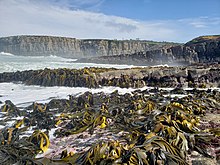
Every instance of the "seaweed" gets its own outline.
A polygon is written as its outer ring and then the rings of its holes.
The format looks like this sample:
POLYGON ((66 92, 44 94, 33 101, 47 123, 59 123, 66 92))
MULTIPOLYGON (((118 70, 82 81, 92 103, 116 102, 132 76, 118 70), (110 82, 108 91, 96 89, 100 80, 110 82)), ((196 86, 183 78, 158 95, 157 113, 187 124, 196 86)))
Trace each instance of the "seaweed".
MULTIPOLYGON (((176 92, 188 94, 184 97, 180 98, 165 97, 162 90, 157 89, 152 90, 137 90, 129 94, 120 95, 117 90, 109 94, 100 93, 94 94, 87 92, 77 97, 69 95, 69 99, 53 100, 46 104, 32 103, 34 104, 26 108, 27 112, 22 120, 17 120, 12 127, 6 127, 1 130, 0 137, 1 143, 0 158, 0 162, 12 164, 16 162, 30 164, 110 164, 188 164, 187 158, 191 151, 196 151, 205 157, 214 159, 219 158, 219 152, 215 150, 215 156, 209 152, 209 147, 219 148, 219 129, 215 127, 215 123, 208 123, 214 127, 208 127, 203 125, 203 117, 210 113, 219 114, 220 97, 220 93, 215 90, 202 91, 197 89, 185 91, 177 89, 176 92), (79 139, 87 136, 96 138, 94 142, 84 142, 85 150, 75 152, 64 149, 60 153, 57 158, 48 158, 46 157, 36 158, 36 154, 43 153, 49 148, 51 143, 49 139, 48 132, 51 128, 57 128, 54 135, 56 138, 60 139, 74 135, 78 135, 79 139), (21 137, 30 126, 35 126, 32 134, 21 137), (28 111, 33 109, 33 113, 28 111), (103 136, 108 136, 103 140, 103 136), (108 137, 110 134, 112 138, 108 137), (41 130, 46 129, 46 131, 41 130)), ((78 145, 73 141, 74 145, 69 147, 74 147, 78 145)), ((175 91, 170 91, 171 95, 175 91)), ((83 72, 89 72, 87 69, 83 72)))

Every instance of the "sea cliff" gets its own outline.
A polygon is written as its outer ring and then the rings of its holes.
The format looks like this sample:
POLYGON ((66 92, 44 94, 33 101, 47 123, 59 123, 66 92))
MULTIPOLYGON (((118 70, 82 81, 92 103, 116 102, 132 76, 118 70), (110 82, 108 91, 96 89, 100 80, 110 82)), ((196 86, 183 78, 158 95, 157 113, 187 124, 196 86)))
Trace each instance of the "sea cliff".
POLYGON ((74 58, 80 59, 76 62, 87 62, 100 63, 121 64, 146 65, 157 65, 161 64, 178 65, 187 65, 197 63, 201 63, 220 62, 220 35, 214 35, 210 36, 202 36, 194 39, 184 44, 173 43, 169 42, 158 42, 143 40, 118 40, 96 39, 87 39, 81 40, 81 39, 61 37, 43 36, 16 36, 0 38, 0 52, 4 52, 11 53, 16 55, 29 56, 40 56, 55 55, 63 57, 74 58))
POLYGON ((11 53, 16 55, 29 56, 57 55, 58 56, 74 58, 90 57, 99 56, 108 56, 124 54, 129 54, 151 50, 159 49, 165 46, 171 46, 176 45, 175 43, 159 42, 148 41, 134 40, 118 40, 96 39, 86 39, 82 40, 80 39, 63 37, 43 36, 13 36, 7 37, 0 38, 0 52, 4 52, 11 53))
POLYGON ((143 51, 129 54, 124 54, 112 56, 98 57, 96 57, 88 59, 85 58, 80 60, 81 62, 85 62, 108 63, 126 64, 141 65, 158 65, 162 64, 177 65, 186 65, 198 63, 205 63, 220 62, 220 35, 215 35, 217 36, 202 36, 194 39, 190 41, 183 45, 179 45, 168 47, 164 47, 160 49, 143 51))

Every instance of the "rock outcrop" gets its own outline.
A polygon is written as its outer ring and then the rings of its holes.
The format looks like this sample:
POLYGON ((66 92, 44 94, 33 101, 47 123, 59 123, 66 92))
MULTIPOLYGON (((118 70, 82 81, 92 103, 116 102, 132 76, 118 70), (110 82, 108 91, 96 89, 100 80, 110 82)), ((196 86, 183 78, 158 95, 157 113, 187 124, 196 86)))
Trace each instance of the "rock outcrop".
POLYGON ((164 46, 170 46, 177 45, 173 43, 161 42, 146 41, 134 40, 116 40, 96 39, 92 39, 82 40, 74 38, 59 37, 45 36, 14 36, 8 37, 0 38, 0 52, 4 52, 11 53, 16 55, 29 56, 57 55, 58 56, 74 58, 90 57, 99 56, 109 56, 123 54, 129 54, 156 49, 162 48, 164 46))
POLYGON ((193 49, 187 46, 181 45, 173 47, 165 48, 154 50, 142 52, 139 52, 131 54, 126 54, 110 56, 106 56, 87 58, 82 58, 77 61, 78 62, 90 62, 94 63, 119 64, 143 65, 160 65, 165 64, 174 65, 188 65, 193 63, 197 63, 199 62, 199 58, 197 52, 193 49))
POLYGON ((196 51, 198 56, 199 62, 217 62, 215 61, 220 62, 220 35, 215 35, 217 36, 204 36, 196 38, 185 44, 185 46, 187 46, 196 51))
POLYGON ((105 63, 122 64, 145 65, 158 65, 162 64, 177 65, 187 65, 195 63, 201 63, 220 62, 220 36, 202 36, 204 37, 200 37, 196 38, 189 42, 183 45, 181 45, 170 47, 164 47, 160 49, 155 50, 151 50, 129 54, 124 54, 112 56, 96 57, 95 57, 88 59, 84 59, 86 58, 79 60, 82 62, 88 62, 105 63))
POLYGON ((126 88, 132 87, 133 88, 138 88, 146 86, 161 87, 202 87, 200 88, 209 87, 218 87, 220 84, 220 65, 216 64, 211 66, 205 65, 198 66, 178 67, 147 67, 143 68, 121 69, 115 69, 111 68, 107 69, 101 68, 85 68, 77 70, 78 69, 55 69, 33 70, 28 71, 5 73, 0 73, 0 82, 11 82, 13 81, 22 82, 29 85, 56 86, 84 87, 94 88, 102 86, 116 86, 126 88))

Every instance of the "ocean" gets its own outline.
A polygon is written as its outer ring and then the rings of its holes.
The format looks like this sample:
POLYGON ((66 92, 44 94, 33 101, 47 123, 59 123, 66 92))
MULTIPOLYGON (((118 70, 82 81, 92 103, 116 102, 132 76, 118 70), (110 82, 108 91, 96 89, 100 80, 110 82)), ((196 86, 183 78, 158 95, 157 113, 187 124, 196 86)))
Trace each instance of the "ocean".
MULTIPOLYGON (((31 104, 36 101, 42 103, 48 102, 54 98, 68 98, 68 95, 79 95, 87 91, 95 93, 100 92, 110 93, 117 89, 121 94, 132 91, 136 89, 124 89, 116 87, 102 87, 98 89, 94 89, 75 87, 77 88, 63 87, 49 87, 35 86, 31 85, 29 86, 19 83, 0 83, 0 107, 4 104, 5 100, 11 100, 16 106, 23 107, 31 104)), ((1 52, 0 55, 0 73, 7 72, 12 72, 28 70, 34 70, 48 68, 52 69, 63 68, 73 68, 77 69, 86 67, 90 67, 121 68, 131 68, 136 66, 130 65, 119 65, 105 64, 83 63, 77 63, 77 59, 64 58, 52 55, 48 56, 17 56, 9 53, 1 52)))
MULTIPOLYGON (((11 83, 0 83, 0 106, 2 106, 6 100, 10 100, 17 106, 21 108, 29 105, 33 103, 33 102, 44 103, 48 102, 52 99, 59 99, 68 98, 68 95, 78 96, 83 93, 87 91, 94 93, 102 92, 106 93, 110 93, 114 91, 114 90, 118 90, 120 94, 130 93, 136 89, 132 88, 126 89, 128 88, 112 87, 102 87, 94 89, 91 89, 83 87, 63 87, 57 86, 51 87, 47 87, 32 85, 27 85, 20 83, 15 83, 9 82, 11 83)), ((0 52, 0 73, 7 72, 11 72, 29 70, 34 70, 48 68, 52 69, 61 68, 73 68, 77 69, 87 67, 123 68, 129 68, 136 67, 133 65, 118 65, 106 64, 84 63, 77 63, 77 59, 72 59, 64 58, 52 55, 48 56, 18 56, 8 53, 0 52)), ((152 87, 144 87, 139 90, 144 90, 152 87)), ((166 88, 166 90, 172 90, 172 88, 166 88)))
POLYGON ((64 58, 52 55, 48 56, 17 56, 9 53, 1 52, 0 55, 0 73, 5 72, 11 72, 29 70, 35 70, 47 68, 53 69, 62 68, 72 68, 77 69, 87 67, 92 67, 119 68, 127 68, 136 67, 132 65, 123 65, 105 64, 85 63, 77 63, 77 59, 64 58))
MULTIPOLYGON (((10 100, 22 111, 26 107, 30 105, 34 102, 41 103, 46 103, 53 99, 67 99, 69 95, 78 96, 82 94, 87 91, 94 93, 102 92, 107 93, 111 93, 116 90, 118 90, 119 94, 131 93, 137 89, 132 88, 108 87, 93 88, 77 87, 63 87, 59 86, 47 87, 32 85, 26 85, 19 82, 14 83, 12 82, 7 83, 3 82, 5 83, 0 83, 0 107, 3 106, 6 100, 10 100)), ((129 68, 136 67, 131 65, 119 65, 101 64, 81 63, 77 63, 77 59, 68 59, 55 56, 43 56, 33 57, 17 56, 7 53, 0 53, 0 72, 11 72, 27 70, 33 69, 32 70, 48 68, 75 68, 77 69, 85 67, 100 67, 129 68)), ((88 132, 84 131, 85 132, 80 135, 84 138, 78 138, 79 134, 68 136, 61 137, 57 137, 54 133, 63 127, 57 126, 50 129, 48 133, 49 134, 50 144, 48 150, 44 153, 40 153, 36 155, 36 158, 47 157, 51 157, 58 156, 62 153, 60 152, 65 150, 68 152, 72 151, 74 152, 85 151, 85 146, 92 145, 96 143, 101 140, 104 141, 111 139, 117 139, 117 134, 113 134, 109 132, 97 132, 92 135, 87 136, 88 132)), ((0 130, 3 130, 12 127, 16 121, 21 120, 25 117, 23 116, 14 117, 6 114, 8 112, 0 112, 0 121, 4 121, 0 123, 0 130)), ((20 137, 29 137, 33 133, 36 128, 35 126, 30 126, 25 132, 20 135, 20 137)), ((168 93, 170 94, 165 95, 164 93, 164 97, 176 97, 181 98, 187 95, 181 95, 168 93)), ((60 112, 57 112, 50 108, 50 112, 53 112, 54 117, 60 116, 60 112)), ((148 87, 147 86, 138 89, 141 90, 153 89, 153 87, 148 87)), ((161 89, 170 91, 174 88, 158 88, 161 89)), ((145 95, 155 95, 155 93, 148 93, 145 95)), ((46 131, 46 129, 42 129, 41 131, 46 131)), ((26 110, 30 112, 34 110, 26 110)), ((186 88, 191 90, 193 88, 186 88)), ((215 89, 220 90, 219 87, 215 89)), ((24 128, 23 124, 21 128, 24 128)), ((208 90, 206 89, 200 89, 203 90, 208 90)), ((111 119, 108 121, 111 122, 111 119)))

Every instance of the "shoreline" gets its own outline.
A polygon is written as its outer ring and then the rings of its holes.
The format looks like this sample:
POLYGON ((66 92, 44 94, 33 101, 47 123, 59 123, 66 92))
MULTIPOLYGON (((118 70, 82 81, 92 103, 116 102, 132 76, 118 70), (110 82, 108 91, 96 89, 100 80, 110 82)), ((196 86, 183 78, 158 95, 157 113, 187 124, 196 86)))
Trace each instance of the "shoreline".
MULTIPOLYGON (((0 84, 8 85, 10 92, 14 93, 14 97, 24 97, 28 100, 36 88, 35 100, 29 100, 21 107, 14 103, 9 99, 4 102, 0 108, 1 112, 0 133, 2 133, 1 147, 11 156, 14 150, 22 156, 26 153, 27 161, 50 164, 85 164, 91 162, 98 164, 108 162, 114 163, 135 162, 141 161, 150 163, 158 161, 162 162, 197 165, 199 163, 215 165, 220 161, 218 145, 220 141, 218 126, 220 126, 219 114, 220 96, 220 68, 218 63, 209 65, 199 65, 171 67, 167 66, 149 67, 140 67, 125 69, 105 68, 61 69, 47 69, 0 73, 0 84), (142 157, 131 155, 127 153, 139 154, 141 151, 142 157), (150 159, 152 153, 158 159, 150 159), (56 96, 52 95, 47 94, 56 91, 56 96), (71 89, 75 91, 75 94, 71 93, 71 89), (58 88, 61 94, 59 98, 58 88), (27 92, 22 94, 22 90, 27 92), (106 147, 106 152, 102 151, 106 147), (81 92, 75 90, 81 89, 81 92)), ((21 156, 17 156, 15 161, 23 161, 21 156)), ((11 159, 7 159, 8 164, 14 163, 11 159)), ((3 100, 5 95, 1 94, 3 100)))
MULTIPOLYGON (((143 90, 136 90, 128 94, 119 94, 117 91, 107 94, 101 92, 95 93, 86 92, 78 96, 71 96, 67 99, 53 99, 49 102, 44 104, 36 102, 20 111, 13 103, 7 100, 8 109, 3 115, 3 122, 12 123, 7 127, 1 128, 3 132, 10 128, 17 128, 17 134, 22 137, 12 142, 12 146, 8 145, 8 150, 22 140, 29 140, 34 130, 43 132, 51 135, 55 132, 54 138, 50 140, 49 150, 43 154, 37 154, 38 158, 30 154, 29 158, 34 161, 43 163, 46 162, 66 164, 72 162, 79 161, 80 155, 88 156, 86 151, 90 151, 94 145, 115 145, 121 149, 127 143, 131 146, 127 148, 132 150, 132 145, 141 141, 135 141, 145 135, 147 139, 159 136, 160 140, 165 139, 168 143, 171 137, 165 137, 169 135, 165 131, 162 137, 163 128, 158 130, 156 122, 161 121, 165 128, 170 125, 163 122, 164 117, 178 113, 186 115, 189 124, 185 125, 178 123, 178 127, 173 125, 177 131, 183 131, 185 136, 191 135, 202 138, 213 138, 218 141, 220 139, 214 131, 219 131, 214 129, 216 125, 220 124, 218 120, 220 100, 219 101, 220 92, 216 90, 189 90, 183 98, 165 96, 164 94, 174 94, 187 92, 185 90, 179 90, 175 89, 167 91, 160 89, 152 88, 143 90), (151 115, 156 115, 152 126, 144 125, 152 120, 151 115), (189 123, 198 118, 202 118, 191 128, 189 123), (106 120, 100 121, 96 123, 95 120, 100 114, 104 120, 106 116, 106 120), (87 113, 95 117, 94 120, 89 118, 85 120, 87 113), (18 116, 19 120, 13 120, 14 116, 18 116), (166 107, 171 107, 169 111, 165 110, 166 107), (89 125, 89 122, 95 122, 96 124, 89 125), (67 155, 62 156, 63 152, 67 152, 67 155), (189 109, 193 114, 187 114, 189 109), (29 134, 24 134, 26 129, 29 134), (161 120, 155 120, 158 116, 161 120), (134 137, 129 137, 132 133, 134 137), (199 109, 200 105, 204 108, 199 109), (79 130, 85 127, 85 130, 79 130), (24 121, 18 126, 21 121, 24 121), (99 142, 102 138, 102 143, 99 142), (121 118, 123 115, 125 118, 121 118)), ((187 153, 187 157, 181 155, 181 161, 191 164, 198 162, 216 162, 219 158, 218 151, 213 142, 212 147, 202 142, 193 145, 205 145, 205 154, 191 146, 191 141, 187 140, 187 145, 190 149, 190 151, 183 149, 181 150, 187 153), (217 152, 215 158, 206 158, 210 153, 213 157, 213 152, 217 152)), ((4 106, 2 106, 0 111, 5 111, 4 106)), ((178 122, 173 117, 172 122, 178 122)), ((181 147, 181 143, 179 145, 171 147, 181 147)), ((83 165, 86 160, 81 160, 83 165)), ((39 146, 33 140, 34 145, 39 146)), ((172 135, 176 138, 177 134, 172 135)), ((21 149, 16 152, 22 152, 21 149)), ((31 150, 35 150, 29 146, 31 150)), ((21 159, 17 156, 17 160, 21 159)), ((4 149, 7 146, 3 145, 4 149)))
POLYGON ((86 67, 82 69, 69 69, 65 68, 61 69, 47 69, 22 71, 12 72, 8 72, 0 73, 0 82, 21 82, 27 85, 55 86, 83 87, 93 88, 97 88, 100 86, 116 86, 124 88, 140 88, 145 86, 162 87, 197 87, 202 88, 215 87, 219 87, 220 83, 220 64, 212 64, 208 65, 202 64, 204 65, 193 65, 185 67, 184 66, 170 67, 166 66, 150 67, 139 67, 123 69, 110 68, 106 68, 86 67))

